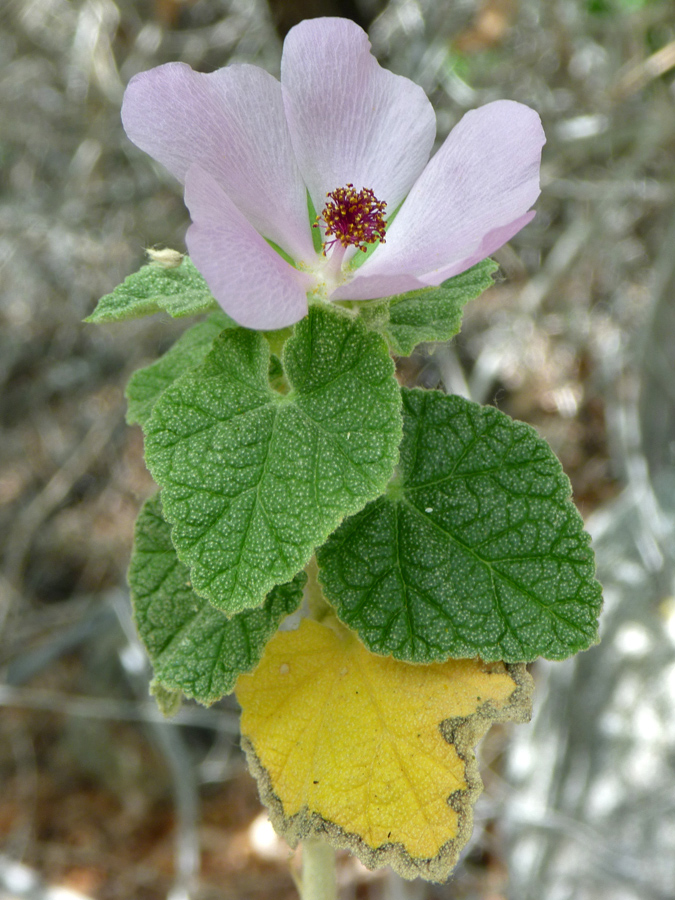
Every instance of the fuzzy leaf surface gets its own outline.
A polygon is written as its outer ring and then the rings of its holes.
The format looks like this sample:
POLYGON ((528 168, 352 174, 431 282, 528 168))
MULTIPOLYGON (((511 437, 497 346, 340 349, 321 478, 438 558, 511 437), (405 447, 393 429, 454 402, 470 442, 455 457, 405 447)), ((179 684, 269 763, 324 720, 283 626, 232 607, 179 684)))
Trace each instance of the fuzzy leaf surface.
POLYGON ((401 433, 400 392, 384 339, 344 312, 324 305, 312 307, 285 344, 282 362, 290 390, 283 396, 268 385, 269 344, 259 333, 240 329, 221 334, 202 365, 181 377, 161 395, 146 426, 146 458, 150 471, 163 490, 163 507, 178 555, 190 568, 195 591, 229 614, 260 605, 273 585, 290 580, 345 516, 357 511, 384 490, 397 461, 401 433))
POLYGON ((455 660, 428 666, 417 666, 370 654, 356 638, 332 618, 319 623, 305 618, 297 631, 280 632, 270 641, 255 672, 239 677, 235 691, 242 708, 242 742, 277 831, 292 845, 316 833, 338 847, 347 847, 371 868, 390 865, 403 877, 445 880, 472 831, 472 807, 482 787, 472 748, 494 721, 529 719, 532 684, 524 666, 482 663, 478 660, 455 660))
POLYGON ((162 516, 160 493, 146 501, 137 521, 134 547, 129 572, 134 618, 137 628, 154 667, 155 679, 166 693, 178 691, 208 706, 233 690, 237 676, 256 667, 268 641, 277 629, 281 620, 300 606, 306 576, 300 572, 290 583, 274 587, 261 608, 240 613, 229 619, 191 589, 189 570, 178 559, 171 540, 171 528, 162 516))
POLYGON ((214 311, 218 306, 202 276, 188 257, 184 257, 180 265, 171 269, 154 264, 148 264, 126 278, 124 282, 99 300, 95 309, 84 321, 92 323, 108 323, 138 318, 162 311, 176 318, 214 311))
POLYGON ((214 313, 205 320, 194 325, 186 331, 166 353, 153 363, 134 372, 127 385, 125 393, 128 403, 126 420, 128 424, 139 424, 144 428, 149 419, 156 402, 167 387, 187 371, 198 366, 204 359, 212 347, 216 337, 226 328, 235 327, 224 313, 219 311, 214 313))
POLYGON ((478 656, 486 660, 525 662, 540 657, 563 659, 597 642, 597 617, 602 603, 589 536, 571 499, 570 484, 553 452, 530 426, 514 421, 496 409, 434 391, 403 390, 404 429, 399 470, 387 493, 343 524, 317 553, 323 590, 339 615, 374 652, 416 662, 478 656))
POLYGON ((492 273, 498 268, 497 264, 488 258, 462 273, 447 280, 440 285, 389 297, 385 300, 372 303, 363 303, 360 308, 361 314, 368 326, 381 331, 395 355, 409 356, 420 342, 448 341, 460 331, 464 306, 493 285, 492 273))

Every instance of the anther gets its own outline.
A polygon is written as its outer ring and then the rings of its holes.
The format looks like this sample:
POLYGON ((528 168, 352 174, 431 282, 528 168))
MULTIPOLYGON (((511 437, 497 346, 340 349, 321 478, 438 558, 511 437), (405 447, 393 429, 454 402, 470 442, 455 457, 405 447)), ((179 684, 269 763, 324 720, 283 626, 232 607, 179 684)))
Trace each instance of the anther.
POLYGON ((368 251, 366 246, 376 242, 385 243, 386 224, 384 216, 386 202, 377 200, 372 189, 364 188, 357 192, 352 183, 343 188, 338 188, 327 194, 328 201, 322 213, 318 216, 313 226, 318 228, 321 222, 325 227, 325 236, 333 239, 323 242, 323 255, 338 242, 345 249, 352 245, 364 252, 368 251))

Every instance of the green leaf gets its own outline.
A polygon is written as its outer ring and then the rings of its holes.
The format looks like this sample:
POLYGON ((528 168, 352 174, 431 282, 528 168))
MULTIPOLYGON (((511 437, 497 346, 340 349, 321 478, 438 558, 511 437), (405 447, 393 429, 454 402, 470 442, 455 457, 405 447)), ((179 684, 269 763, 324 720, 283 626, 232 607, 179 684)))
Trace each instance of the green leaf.
POLYGON ((124 282, 99 300, 95 310, 83 321, 94 323, 106 323, 138 318, 163 311, 176 318, 218 310, 218 306, 202 276, 188 257, 184 257, 180 265, 168 268, 152 263, 144 266, 137 272, 127 277, 124 282))
POLYGON ((166 388, 187 371, 198 366, 204 359, 212 347, 215 339, 223 330, 237 326, 223 313, 219 311, 189 328, 163 356, 153 363, 134 372, 127 385, 125 395, 128 401, 127 424, 139 424, 145 429, 155 404, 166 388))
POLYGON ((280 393, 284 394, 288 392, 288 385, 280 358, 276 354, 272 353, 270 357, 270 361, 268 371, 268 380, 271 387, 280 393))
POLYGON ((191 589, 189 570, 179 561, 171 540, 171 528, 162 516, 160 493, 146 501, 136 524, 135 542, 129 573, 135 623, 154 667, 153 692, 165 714, 174 714, 176 705, 172 692, 180 691, 206 705, 213 703, 232 690, 239 674, 250 671, 257 665, 266 644, 276 631, 281 620, 300 606, 306 575, 300 572, 289 584, 275 587, 267 597, 262 608, 243 612, 229 619, 191 589))
POLYGON ((178 714, 181 708, 183 699, 183 695, 182 691, 167 689, 157 678, 153 678, 149 686, 150 695, 154 697, 156 703, 160 711, 165 718, 170 718, 178 714))
POLYGON ((369 328, 381 331, 396 355, 409 356, 420 342, 447 341, 460 331, 463 309, 467 302, 477 297, 493 284, 492 273, 499 267, 492 259, 486 259, 466 271, 447 280, 437 287, 431 287, 387 298, 373 303, 365 302, 360 305, 360 313, 369 328))
POLYGON ((399 469, 386 494, 344 523, 317 553, 323 590, 345 623, 356 630, 366 646, 375 652, 418 663, 478 655, 487 661, 525 662, 540 656, 560 660, 595 643, 601 599, 589 537, 570 498, 570 484, 553 452, 530 426, 514 421, 497 410, 435 391, 403 390, 404 430, 399 469))
POLYGON ((285 396, 269 387, 269 346, 262 334, 241 329, 221 334, 203 365, 180 378, 158 400, 146 428, 146 459, 151 472, 163 491, 164 512, 173 527, 172 538, 180 558, 189 566, 196 591, 230 614, 259 605, 273 585, 290 580, 346 515, 354 513, 384 490, 396 464, 401 434, 400 393, 384 340, 344 311, 325 305, 313 306, 284 346, 283 363, 290 390, 285 396))

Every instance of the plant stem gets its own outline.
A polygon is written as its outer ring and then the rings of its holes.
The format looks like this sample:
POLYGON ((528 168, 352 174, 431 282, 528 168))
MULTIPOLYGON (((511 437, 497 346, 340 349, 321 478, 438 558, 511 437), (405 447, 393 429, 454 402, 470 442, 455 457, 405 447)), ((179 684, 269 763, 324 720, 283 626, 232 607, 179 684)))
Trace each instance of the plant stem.
POLYGON ((303 841, 302 847, 302 869, 301 900, 337 900, 337 888, 335 854, 334 849, 324 841, 314 838, 303 841))

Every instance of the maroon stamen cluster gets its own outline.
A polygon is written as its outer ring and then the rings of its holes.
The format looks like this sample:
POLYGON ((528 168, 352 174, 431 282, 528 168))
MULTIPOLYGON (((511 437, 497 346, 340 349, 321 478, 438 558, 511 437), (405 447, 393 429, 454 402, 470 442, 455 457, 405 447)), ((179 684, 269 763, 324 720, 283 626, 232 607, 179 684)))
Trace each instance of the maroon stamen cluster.
POLYGON ((384 217, 386 202, 377 200, 372 189, 364 188, 357 192, 351 183, 326 194, 329 200, 322 213, 317 219, 313 227, 318 228, 320 223, 324 224, 326 237, 334 236, 332 240, 323 242, 323 255, 325 256, 328 249, 338 242, 345 248, 353 244, 365 253, 368 245, 377 241, 385 243, 386 224, 384 217))

